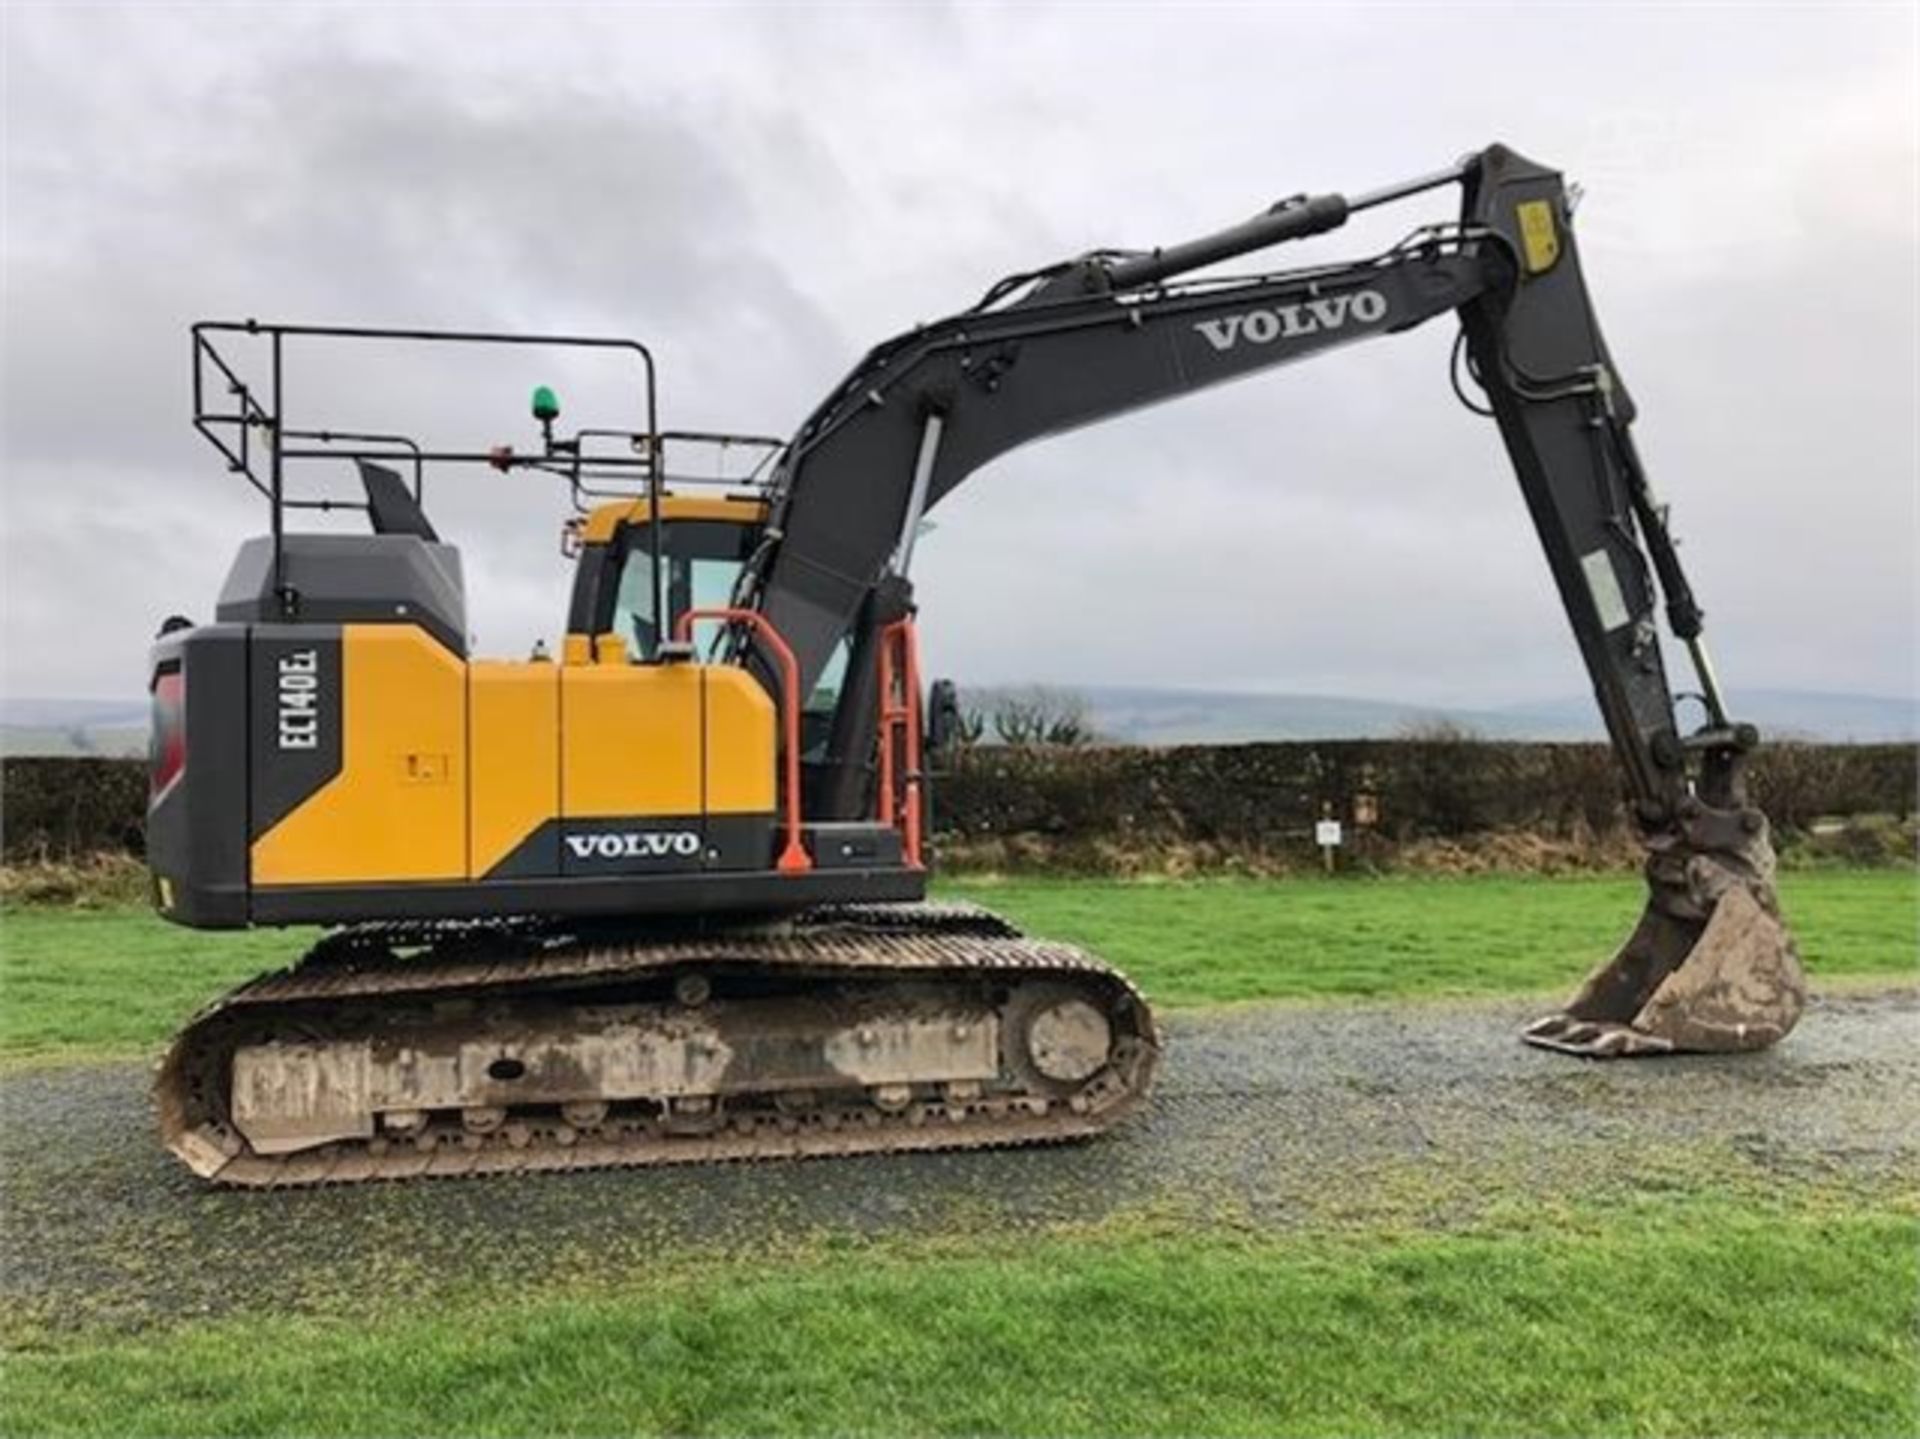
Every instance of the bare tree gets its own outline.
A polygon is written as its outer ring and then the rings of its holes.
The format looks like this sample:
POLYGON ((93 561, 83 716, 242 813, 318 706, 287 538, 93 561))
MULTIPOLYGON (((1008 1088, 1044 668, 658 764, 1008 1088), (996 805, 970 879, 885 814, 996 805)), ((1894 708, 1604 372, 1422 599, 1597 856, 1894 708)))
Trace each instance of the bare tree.
POLYGON ((994 732, 1003 743, 1013 746, 1047 745, 1073 748, 1090 743, 1094 737, 1089 707, 1084 697, 1070 691, 1037 685, 999 692, 992 701, 991 720, 994 732))
POLYGON ((1467 744, 1484 742, 1487 736, 1469 724, 1444 715, 1426 715, 1410 718, 1397 727, 1397 738, 1406 741, 1433 744, 1467 744))
POLYGON ((994 703, 991 717, 995 733, 1002 743, 1015 746, 1033 745, 1039 738, 1042 722, 1035 703, 1023 693, 1010 693, 998 697, 994 703))

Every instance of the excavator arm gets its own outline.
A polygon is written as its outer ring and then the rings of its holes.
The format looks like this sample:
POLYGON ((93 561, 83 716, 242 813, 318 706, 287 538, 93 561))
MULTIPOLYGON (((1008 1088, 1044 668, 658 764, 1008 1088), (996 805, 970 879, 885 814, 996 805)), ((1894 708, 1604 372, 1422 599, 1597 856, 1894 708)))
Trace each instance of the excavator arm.
POLYGON ((966 477, 1015 446, 1372 337, 1399 333, 1449 311, 1460 315, 1465 357, 1506 446, 1585 664, 1649 852, 1650 908, 1620 956, 1597 972, 1571 1005, 1528 1033, 1533 1042, 1590 1054, 1763 1047, 1792 1028, 1805 993, 1791 940, 1777 912, 1765 818, 1746 802, 1741 774, 1757 734, 1730 721, 1702 640, 1701 615, 1630 438, 1634 407, 1605 347, 1580 266, 1561 176, 1495 145, 1444 171, 1358 197, 1295 197, 1232 229, 1159 251, 1095 254, 1001 282, 974 309, 899 336, 872 351, 801 427, 781 463, 764 541, 743 575, 741 599, 759 609, 793 649, 807 693, 844 639, 852 654, 823 753, 809 762, 809 810, 846 819, 868 812, 873 782, 878 635, 912 608, 909 570, 919 521, 966 477), (1230 278, 1178 281, 1193 269, 1342 225, 1352 213, 1456 182, 1463 195, 1459 221, 1420 228, 1394 248, 1363 261, 1230 278), (1670 629, 1690 648, 1706 723, 1683 735, 1662 658, 1655 613, 1664 597, 1670 629))

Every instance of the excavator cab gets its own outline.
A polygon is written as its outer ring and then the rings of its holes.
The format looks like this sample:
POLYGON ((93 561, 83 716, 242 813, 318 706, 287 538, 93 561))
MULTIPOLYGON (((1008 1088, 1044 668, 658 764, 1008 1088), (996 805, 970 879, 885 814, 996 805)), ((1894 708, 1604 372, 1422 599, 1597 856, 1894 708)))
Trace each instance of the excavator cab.
MULTIPOLYGON (((730 608, 743 572, 764 538, 769 501, 749 489, 702 495, 665 489, 659 499, 659 544, 655 544, 653 505, 649 500, 607 500, 565 525, 563 547, 574 556, 574 595, 566 613, 565 662, 584 666, 603 653, 621 655, 635 665, 652 665, 664 655, 682 654, 672 637, 688 613, 730 608), (655 602, 667 617, 663 625, 655 614, 655 602)), ((799 733, 804 764, 817 761, 825 750, 852 646, 842 641, 801 700, 799 733)), ((693 654, 706 662, 719 656, 725 629, 719 621, 702 621, 691 629, 693 654)))
POLYGON ((743 567, 759 542, 768 511, 764 497, 739 492, 712 496, 665 491, 658 499, 657 537, 652 504, 646 499, 607 501, 567 525, 567 545, 577 553, 574 591, 568 614, 566 653, 583 663, 597 640, 609 637, 624 643, 633 663, 654 663, 687 612, 729 607, 743 567))
MULTIPOLYGON (((769 506, 764 494, 730 488, 714 495, 667 489, 658 497, 658 544, 652 502, 645 498, 602 502, 566 524, 562 547, 577 558, 563 656, 568 663, 589 664, 599 653, 623 653, 630 664, 657 663, 687 614, 727 609, 736 597, 742 573, 763 541, 769 506), (665 614, 664 624, 655 616, 656 601, 665 614)), ((837 644, 820 676, 801 699, 799 722, 802 761, 817 759, 823 753, 848 666, 850 643, 837 644)), ((707 661, 718 657, 723 645, 723 625, 707 619, 691 627, 693 656, 707 661)))

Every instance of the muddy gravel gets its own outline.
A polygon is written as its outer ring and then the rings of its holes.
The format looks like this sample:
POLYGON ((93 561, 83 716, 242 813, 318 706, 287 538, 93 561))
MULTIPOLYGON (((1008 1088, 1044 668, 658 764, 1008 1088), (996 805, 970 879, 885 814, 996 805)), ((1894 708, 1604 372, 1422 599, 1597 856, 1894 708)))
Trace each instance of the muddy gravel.
POLYGON ((1054 1149, 494 1178, 270 1193, 213 1190, 160 1151, 148 1108, 144 1065, 53 1068, 0 1076, 0 1309, 11 1338, 95 1324, 135 1327, 199 1315, 263 1309, 328 1311, 583 1276, 624 1276, 692 1254, 753 1254, 877 1235, 964 1234, 1014 1244, 1040 1226, 1142 1214, 1204 1217, 1269 1228, 1371 1223, 1453 1224, 1489 1210, 1617 1191, 1816 1182, 1879 1188, 1910 1184, 1920 1155, 1920 991, 1905 989, 1822 998, 1786 1044, 1760 1055, 1598 1064, 1532 1051, 1512 1038, 1530 1008, 1510 1003, 1396 1007, 1252 1007, 1175 1016, 1165 1024, 1169 1053, 1149 1109, 1114 1136, 1054 1149))

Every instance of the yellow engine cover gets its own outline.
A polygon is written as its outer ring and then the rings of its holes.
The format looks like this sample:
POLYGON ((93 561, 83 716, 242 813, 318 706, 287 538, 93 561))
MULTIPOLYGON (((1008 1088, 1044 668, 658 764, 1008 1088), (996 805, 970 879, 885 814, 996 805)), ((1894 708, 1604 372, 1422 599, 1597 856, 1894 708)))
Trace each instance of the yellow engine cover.
POLYGON ((277 884, 460 879, 467 875, 467 664, 414 625, 344 625, 341 638, 341 768, 336 775, 252 844, 252 883, 277 884))
MULTIPOLYGON (((352 624, 341 627, 341 764, 337 773, 252 844, 252 882, 257 885, 372 883, 481 879, 502 868, 518 876, 572 872, 561 860, 568 827, 598 821, 675 821, 678 833, 713 834, 715 823, 771 820, 776 812, 777 717, 773 703, 752 676, 733 666, 628 664, 619 645, 601 645, 590 663, 463 661, 414 625, 352 624)), ((737 864, 742 834, 758 834, 751 824, 728 832, 737 864)))
POLYGON ((479 661, 469 666, 469 691, 471 760, 469 873, 475 876, 486 874, 540 826, 559 814, 561 762, 560 667, 553 664, 479 661))

